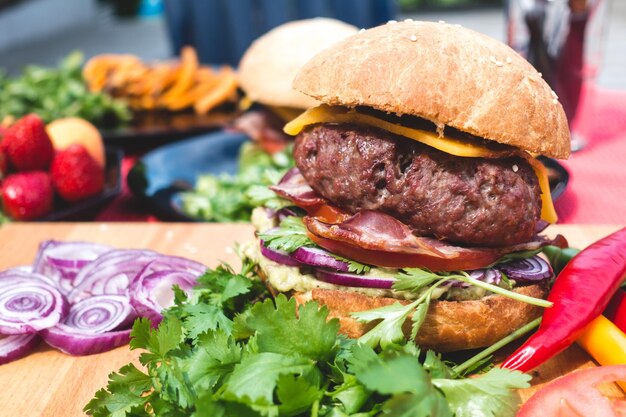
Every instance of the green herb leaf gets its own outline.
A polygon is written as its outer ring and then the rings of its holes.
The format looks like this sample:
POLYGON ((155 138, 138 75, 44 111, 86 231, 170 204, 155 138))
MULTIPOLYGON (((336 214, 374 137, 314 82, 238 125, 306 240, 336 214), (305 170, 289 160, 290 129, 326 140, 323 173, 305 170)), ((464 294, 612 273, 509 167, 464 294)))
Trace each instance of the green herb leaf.
POLYGON ((273 394, 279 379, 280 375, 301 375, 312 370, 314 365, 312 361, 304 357, 283 355, 271 352, 262 352, 257 354, 244 356, 240 364, 236 365, 226 385, 225 398, 257 405, 273 405, 273 394))
POLYGON ((397 275, 396 280, 393 285, 393 289, 401 291, 419 292, 421 290, 433 284, 438 281, 449 277, 436 274, 426 269, 416 268, 405 268, 397 275))
POLYGON ((282 293, 275 300, 276 306, 269 300, 257 304, 252 308, 250 316, 246 321, 248 328, 253 332, 257 332, 257 342, 259 349, 263 352, 273 352, 287 355, 296 352, 300 355, 315 361, 329 360, 335 349, 339 325, 337 318, 327 321, 328 309, 324 307, 320 309, 316 303, 306 303, 298 307, 296 315, 296 302, 294 298, 288 300, 282 293))
POLYGON ((242 347, 235 342, 224 330, 216 330, 200 335, 196 343, 196 347, 188 357, 179 359, 179 366, 183 369, 187 376, 195 391, 201 393, 212 389, 229 374, 233 371, 235 365, 240 362, 242 355, 242 347))
POLYGON ((455 380, 445 379, 433 379, 433 384, 443 392, 456 417, 490 417, 494 416, 511 417, 515 416, 519 406, 520 399, 516 392, 511 390, 529 387, 531 376, 517 371, 511 371, 499 368, 494 368, 479 377, 455 380))
POLYGON ((280 416, 298 416, 310 409, 315 402, 322 399, 324 392, 320 387, 312 384, 305 377, 296 377, 292 375, 283 375, 279 377, 277 385, 276 394, 280 404, 278 408, 280 416))
POLYGON ((109 376, 109 382, 106 390, 102 389, 97 392, 94 398, 85 406, 84 411, 93 415, 125 416, 129 412, 135 408, 141 407, 145 404, 146 398, 141 395, 150 390, 152 381, 150 377, 139 370, 132 364, 128 364, 121 368, 118 373, 111 373, 109 376))
POLYGON ((336 259, 348 263, 348 272, 359 274, 363 274, 368 272, 372 269, 370 265, 363 264, 353 260, 336 255, 331 253, 331 256, 336 259))
POLYGON ((145 318, 140 318, 135 321, 131 334, 130 348, 135 349, 142 348, 148 350, 148 353, 142 353, 140 357, 140 361, 143 365, 154 364, 157 362, 165 360, 168 353, 179 346, 182 341, 183 332, 180 320, 174 317, 167 320, 162 321, 156 330, 151 329, 151 321, 145 318))
POLYGON ((354 347, 355 355, 350 362, 350 368, 361 382, 370 390, 393 396, 384 406, 385 415, 402 416, 453 416, 450 412, 446 401, 443 397, 434 387, 427 372, 422 367, 417 357, 400 352, 388 351, 376 356, 370 348, 362 346, 354 347))
POLYGON ((236 175, 223 175, 219 176, 209 175, 200 176, 193 191, 181 194, 184 211, 189 215, 203 220, 224 222, 231 221, 250 221, 251 213, 254 208, 261 206, 277 209, 290 205, 289 201, 281 198, 267 187, 279 181, 289 168, 294 167, 294 162, 290 147, 271 156, 253 143, 245 143, 241 148, 239 156, 239 168, 236 175))
POLYGON ((391 305, 366 311, 351 313, 351 316, 362 322, 370 322, 376 320, 382 320, 373 328, 359 338, 360 342, 372 347, 380 346, 384 349, 392 345, 404 343, 404 334, 402 328, 403 324, 415 307, 415 303, 404 305, 397 302, 391 305))
POLYGON ((300 217, 290 216, 283 220, 278 228, 269 230, 259 234, 259 238, 264 241, 265 245, 271 249, 280 250, 290 253, 301 247, 306 246, 310 247, 315 245, 309 238, 306 233, 306 228, 300 217))

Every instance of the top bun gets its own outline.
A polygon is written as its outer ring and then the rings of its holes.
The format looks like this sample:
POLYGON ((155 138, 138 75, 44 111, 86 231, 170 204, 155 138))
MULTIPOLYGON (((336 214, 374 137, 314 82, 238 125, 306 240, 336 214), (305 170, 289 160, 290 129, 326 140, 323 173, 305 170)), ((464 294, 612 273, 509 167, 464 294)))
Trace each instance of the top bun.
POLYGON ((300 67, 313 57, 317 53, 337 42, 357 32, 357 28, 337 20, 325 18, 317 18, 290 22, 276 27, 253 42, 241 59, 238 72, 240 86, 251 100, 273 106, 304 108, 315 106, 319 103, 313 99, 292 89, 292 81, 300 67))
POLYGON ((570 153, 570 138, 566 116, 554 93, 533 67, 513 50, 499 41, 460 26, 441 23, 406 21, 375 27, 344 40, 318 54, 301 69, 294 81, 294 88, 324 103, 349 107, 366 106, 390 113, 415 115, 429 120, 440 126, 446 125, 477 136, 555 158, 567 158, 570 153))

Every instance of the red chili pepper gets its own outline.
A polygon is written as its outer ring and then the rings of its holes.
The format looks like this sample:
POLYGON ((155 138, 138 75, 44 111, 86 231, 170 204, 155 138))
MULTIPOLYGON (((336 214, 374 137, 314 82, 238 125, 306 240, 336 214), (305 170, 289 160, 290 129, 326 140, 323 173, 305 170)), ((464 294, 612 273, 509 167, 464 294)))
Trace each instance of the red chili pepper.
POLYGON ((582 251, 571 260, 558 276, 547 299, 555 304, 544 311, 539 329, 515 352, 501 365, 501 367, 526 372, 538 366, 565 349, 577 339, 587 324, 600 315, 604 310, 626 274, 626 227, 596 242, 582 251))
POLYGON ((614 296, 613 296, 603 314, 611 321, 621 330, 626 333, 626 292, 622 289, 618 289, 614 296))

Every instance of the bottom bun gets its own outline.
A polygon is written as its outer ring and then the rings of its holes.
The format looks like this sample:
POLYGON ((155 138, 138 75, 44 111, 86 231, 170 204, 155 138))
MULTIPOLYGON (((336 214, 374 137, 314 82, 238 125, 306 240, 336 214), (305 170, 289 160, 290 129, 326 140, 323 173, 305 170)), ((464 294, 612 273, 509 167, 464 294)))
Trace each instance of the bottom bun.
MULTIPOLYGON (((459 301, 432 301, 427 316, 416 338, 416 343, 425 348, 433 349, 439 352, 448 352, 489 346, 541 315, 542 308, 497 295, 489 295, 479 300, 459 301)), ((358 338, 369 330, 375 323, 364 324, 351 317, 350 313, 378 308, 398 302, 406 305, 411 301, 374 297, 344 290, 327 290, 316 289, 303 293, 293 293, 299 304, 311 300, 329 308, 329 318, 338 318, 340 322, 340 332, 352 338, 358 338)), ((539 284, 516 288, 514 292, 537 298, 545 298, 548 290, 539 284)), ((411 330, 411 320, 406 320, 403 331, 408 336, 411 330)))

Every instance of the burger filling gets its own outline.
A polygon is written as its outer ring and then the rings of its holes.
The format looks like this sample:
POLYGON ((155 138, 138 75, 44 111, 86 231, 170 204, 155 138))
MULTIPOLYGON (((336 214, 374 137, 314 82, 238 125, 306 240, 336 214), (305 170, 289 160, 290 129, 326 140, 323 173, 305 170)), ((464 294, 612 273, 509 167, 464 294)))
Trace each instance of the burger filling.
POLYGON ((296 164, 311 188, 333 204, 353 214, 365 210, 379 211, 391 215, 411 228, 416 235, 433 237, 462 245, 496 247, 513 245, 529 241, 534 236, 541 213, 541 191, 534 170, 524 158, 517 156, 496 159, 456 157, 409 139, 395 135, 380 129, 352 124, 317 124, 303 130, 297 137, 294 150, 296 164))

